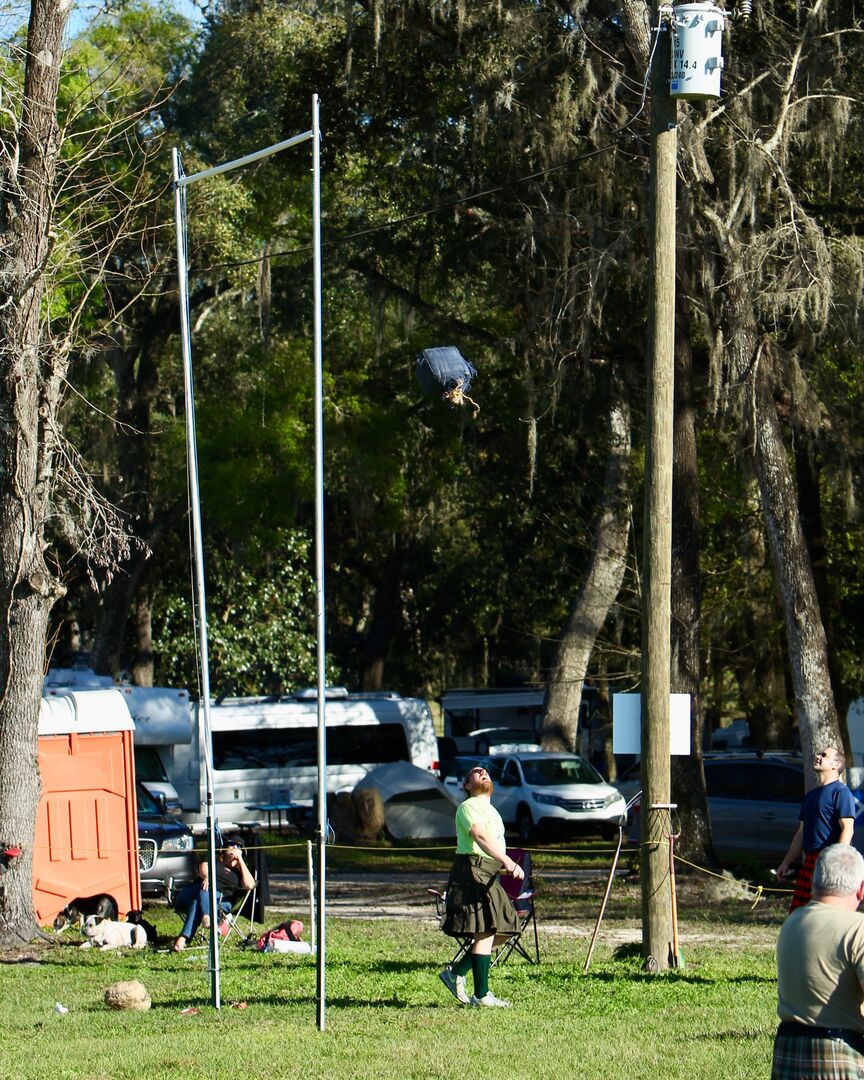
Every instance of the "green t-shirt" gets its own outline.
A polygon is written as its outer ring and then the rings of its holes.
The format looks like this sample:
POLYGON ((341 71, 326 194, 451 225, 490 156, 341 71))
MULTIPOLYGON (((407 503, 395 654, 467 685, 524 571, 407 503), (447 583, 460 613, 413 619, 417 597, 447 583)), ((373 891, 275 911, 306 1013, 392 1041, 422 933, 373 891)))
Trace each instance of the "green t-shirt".
POLYGON ((456 854, 486 855, 486 854, 473 840, 469 834, 470 828, 476 824, 481 824, 490 838, 497 840, 501 847, 505 849, 505 828, 500 815, 490 802, 481 797, 472 797, 465 800, 458 808, 456 814, 456 825, 457 839, 456 854))

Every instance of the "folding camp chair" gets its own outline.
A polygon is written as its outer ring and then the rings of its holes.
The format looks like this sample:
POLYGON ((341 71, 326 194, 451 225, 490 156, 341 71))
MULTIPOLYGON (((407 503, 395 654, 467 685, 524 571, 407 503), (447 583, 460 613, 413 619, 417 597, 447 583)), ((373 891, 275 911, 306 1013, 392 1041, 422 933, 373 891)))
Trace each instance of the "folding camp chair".
MULTIPOLYGON (((219 925, 223 937, 228 938, 232 933, 237 935, 242 946, 248 946, 256 941, 258 936, 255 930, 255 915, 257 902, 258 876, 252 888, 239 890, 231 901, 224 895, 219 902, 219 925), (245 930, 238 920, 246 920, 248 925, 245 930)), ((167 882, 166 896, 169 906, 183 918, 183 912, 177 910, 175 906, 178 890, 172 877, 167 882)))
MULTIPOLYGON (((261 867, 260 849, 256 849, 256 866, 251 869, 255 884, 249 889, 242 889, 235 891, 232 901, 223 896, 221 903, 222 916, 220 920, 220 928, 227 926, 227 930, 222 930, 222 935, 227 939, 233 932, 240 940, 240 945, 247 946, 255 942, 258 936, 255 930, 256 915, 261 867), (247 926, 245 930, 238 920, 246 920, 247 926)), ((215 829, 218 846, 222 848, 234 842, 240 847, 245 859, 249 858, 248 846, 249 836, 245 834, 237 834, 227 837, 217 823, 215 829)))
POLYGON ((229 909, 224 899, 222 903, 224 915, 221 925, 227 924, 228 930, 224 937, 236 934, 242 947, 247 947, 257 941, 257 934, 255 930, 255 915, 257 884, 257 880, 252 889, 246 890, 239 894, 229 909), (247 925, 245 930, 238 920, 245 920, 247 925))
POLYGON ((524 877, 521 881, 510 875, 502 876, 499 880, 502 887, 513 903, 519 922, 519 933, 511 936, 499 947, 492 964, 503 963, 514 949, 518 952, 530 963, 539 963, 539 942, 534 899, 535 889, 531 853, 523 849, 507 850, 507 855, 523 869, 524 877), (529 940, 527 950, 521 939, 529 927, 533 930, 533 949, 529 940))
MULTIPOLYGON (((519 928, 517 933, 508 937, 493 954, 491 967, 505 962, 515 948, 529 963, 539 963, 539 942, 534 901, 535 891, 531 855, 524 849, 507 850, 508 857, 521 866, 525 875, 521 881, 509 875, 501 876, 499 882, 512 901, 516 910, 519 928), (530 925, 533 930, 533 950, 529 942, 527 950, 520 940, 530 925)), ((443 921, 446 909, 446 892, 427 888, 435 903, 437 916, 443 921)), ((462 942, 448 965, 452 967, 458 963, 470 948, 472 943, 470 938, 462 942)))

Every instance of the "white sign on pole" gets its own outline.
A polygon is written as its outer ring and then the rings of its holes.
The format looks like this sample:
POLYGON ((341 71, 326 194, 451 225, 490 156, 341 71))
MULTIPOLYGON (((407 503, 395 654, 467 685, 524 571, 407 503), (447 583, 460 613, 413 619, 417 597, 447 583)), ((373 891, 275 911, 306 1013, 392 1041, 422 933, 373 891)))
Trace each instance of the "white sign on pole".
MULTIPOLYGON (((641 695, 637 693, 617 693, 612 696, 613 714, 613 754, 630 755, 641 755, 641 695)), ((670 755, 687 756, 691 753, 690 729, 691 707, 691 698, 689 694, 670 694, 670 755)))

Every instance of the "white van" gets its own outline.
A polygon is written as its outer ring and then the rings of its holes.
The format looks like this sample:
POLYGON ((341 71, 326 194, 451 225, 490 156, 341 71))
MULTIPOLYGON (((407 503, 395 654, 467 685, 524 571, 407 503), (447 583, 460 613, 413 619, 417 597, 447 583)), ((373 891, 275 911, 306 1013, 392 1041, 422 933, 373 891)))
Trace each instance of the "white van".
MULTIPOLYGON (((298 804, 310 807, 317 791, 317 696, 314 689, 276 700, 265 697, 223 699, 210 706, 213 747, 214 813, 221 824, 267 820, 257 808, 267 804, 298 804)), ((428 703, 389 692, 363 694, 328 688, 325 709, 327 752, 327 792, 350 789, 369 771, 382 764, 403 760, 428 771, 438 771, 437 744, 428 703)), ((185 822, 200 823, 206 798, 203 716, 200 706, 192 707, 195 735, 191 744, 174 746, 172 781, 183 802, 185 822)))
MULTIPOLYGON (((210 707, 213 735, 215 812, 220 823, 267 821, 267 815, 249 808, 266 804, 297 803, 311 807, 317 788, 317 691, 305 690, 284 698, 253 697, 220 700, 210 707)), ((329 792, 352 787, 366 772, 382 764, 403 760, 428 771, 439 771, 437 744, 430 709, 423 699, 403 698, 394 692, 350 693, 342 688, 328 688, 325 709, 329 792)), ((136 773, 156 799, 189 824, 200 825, 206 820, 206 787, 204 765, 204 735, 200 704, 190 703, 188 690, 118 686, 135 724, 134 738, 136 773)), ((42 693, 51 698, 73 689, 95 690, 113 686, 112 680, 83 669, 51 669, 42 693)))

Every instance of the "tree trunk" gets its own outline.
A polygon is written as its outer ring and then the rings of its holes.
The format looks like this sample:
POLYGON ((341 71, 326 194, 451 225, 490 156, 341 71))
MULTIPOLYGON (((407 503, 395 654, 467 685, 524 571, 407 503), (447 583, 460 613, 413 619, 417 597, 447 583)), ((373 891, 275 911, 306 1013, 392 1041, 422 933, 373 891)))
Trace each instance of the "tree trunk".
POLYGON ((756 437, 756 468, 770 548, 784 606, 787 639, 795 703, 795 714, 799 727, 809 787, 813 785, 812 759, 815 751, 829 745, 842 745, 830 678, 827 645, 810 560, 799 519, 797 493, 786 446, 783 439, 773 394, 773 365, 769 347, 763 347, 757 360, 756 383, 757 416, 756 437))
POLYGON ((148 585, 141 588, 136 601, 135 619, 137 647, 132 669, 132 680, 135 686, 153 687, 154 657, 152 635, 152 592, 148 585))
POLYGON ((783 437, 774 396, 774 362, 769 340, 759 338, 743 265, 727 247, 727 280, 725 296, 733 371, 742 384, 752 388, 751 446, 767 537, 784 610, 788 651, 794 697, 795 716, 799 728, 808 790, 815 781, 812 765, 813 752, 823 746, 842 746, 829 672, 827 645, 811 565, 798 513, 798 497, 790 459, 783 437))
POLYGON ((700 639, 701 616, 700 541, 700 511, 696 424, 692 382, 692 353, 685 301, 679 295, 675 359, 675 406, 673 426, 673 528, 671 594, 671 692, 689 694, 691 699, 691 753, 689 757, 672 756, 671 761, 671 790, 677 803, 681 834, 677 847, 682 854, 695 861, 714 861, 703 766, 704 722, 701 703, 701 662, 700 639))
POLYGON ((763 749, 790 749, 792 732, 787 709, 787 692, 785 674, 785 653, 783 641, 773 632, 774 611, 770 611, 770 619, 757 603, 753 603, 742 615, 740 640, 738 646, 746 655, 746 662, 739 675, 741 699, 746 702, 751 745, 763 749))
MULTIPOLYGON (((165 509, 157 522, 153 496, 152 460, 154 441, 152 433, 152 403, 159 389, 158 354, 164 322, 174 312, 173 305, 157 304, 136 334, 136 340, 124 346, 119 343, 108 352, 107 361, 117 385, 117 421, 115 427, 118 487, 110 496, 127 516, 140 542, 131 549, 129 559, 122 572, 114 575, 103 590, 98 622, 91 654, 91 665, 97 673, 117 677, 123 664, 129 618, 134 609, 137 618, 142 614, 141 603, 147 606, 145 635, 149 635, 149 597, 138 601, 138 592, 147 593, 151 548, 172 529, 165 519, 169 512, 165 509)), ((136 685, 152 685, 152 651, 149 660, 149 680, 136 685)), ((141 667, 140 646, 132 667, 141 667)), ((140 622, 136 630, 141 645, 140 622)), ((152 647, 145 641, 144 652, 152 647)))
POLYGON ((609 447, 603 493, 588 573, 571 613, 558 653, 550 682, 542 742, 543 749, 573 751, 576 744, 579 711, 584 681, 596 639, 619 592, 625 571, 630 521, 628 474, 631 442, 629 408, 622 399, 613 401, 609 415, 609 447))
POLYGON ((130 554, 130 559, 121 573, 116 573, 103 591, 99 621, 90 657, 91 667, 99 674, 117 677, 121 667, 128 620, 134 604, 136 592, 149 569, 149 549, 134 548, 130 554))
POLYGON ((3 191, 0 212, 0 269, 0 381, 0 650, 0 848, 18 846, 23 854, 11 860, 0 878, 0 947, 27 941, 37 932, 32 897, 33 842, 40 787, 38 768, 38 722, 49 612, 63 589, 48 570, 44 558, 44 528, 52 476, 53 434, 61 380, 66 370, 65 356, 41 331, 41 305, 44 288, 43 271, 50 252, 51 200, 59 143, 56 104, 66 22, 71 6, 67 0, 32 0, 28 30, 21 118, 17 132, 17 146, 8 134, 2 144, 3 191))
POLYGON ((383 689, 385 664, 393 644, 402 627, 401 610, 401 594, 403 555, 401 540, 397 535, 384 566, 381 578, 376 587, 372 608, 371 622, 363 638, 363 658, 362 687, 363 691, 377 691, 383 689))
MULTIPOLYGON (((849 703, 849 695, 836 662, 838 653, 834 647, 835 635, 830 613, 836 608, 828 568, 828 543, 823 519, 819 463, 815 456, 816 451, 804 434, 799 432, 795 444, 795 456, 800 518, 805 541, 813 569, 814 582, 820 608, 823 613, 823 624, 828 646, 829 670, 842 735, 847 736, 845 718, 849 703)), ((850 750, 847 740, 846 749, 850 750)))

